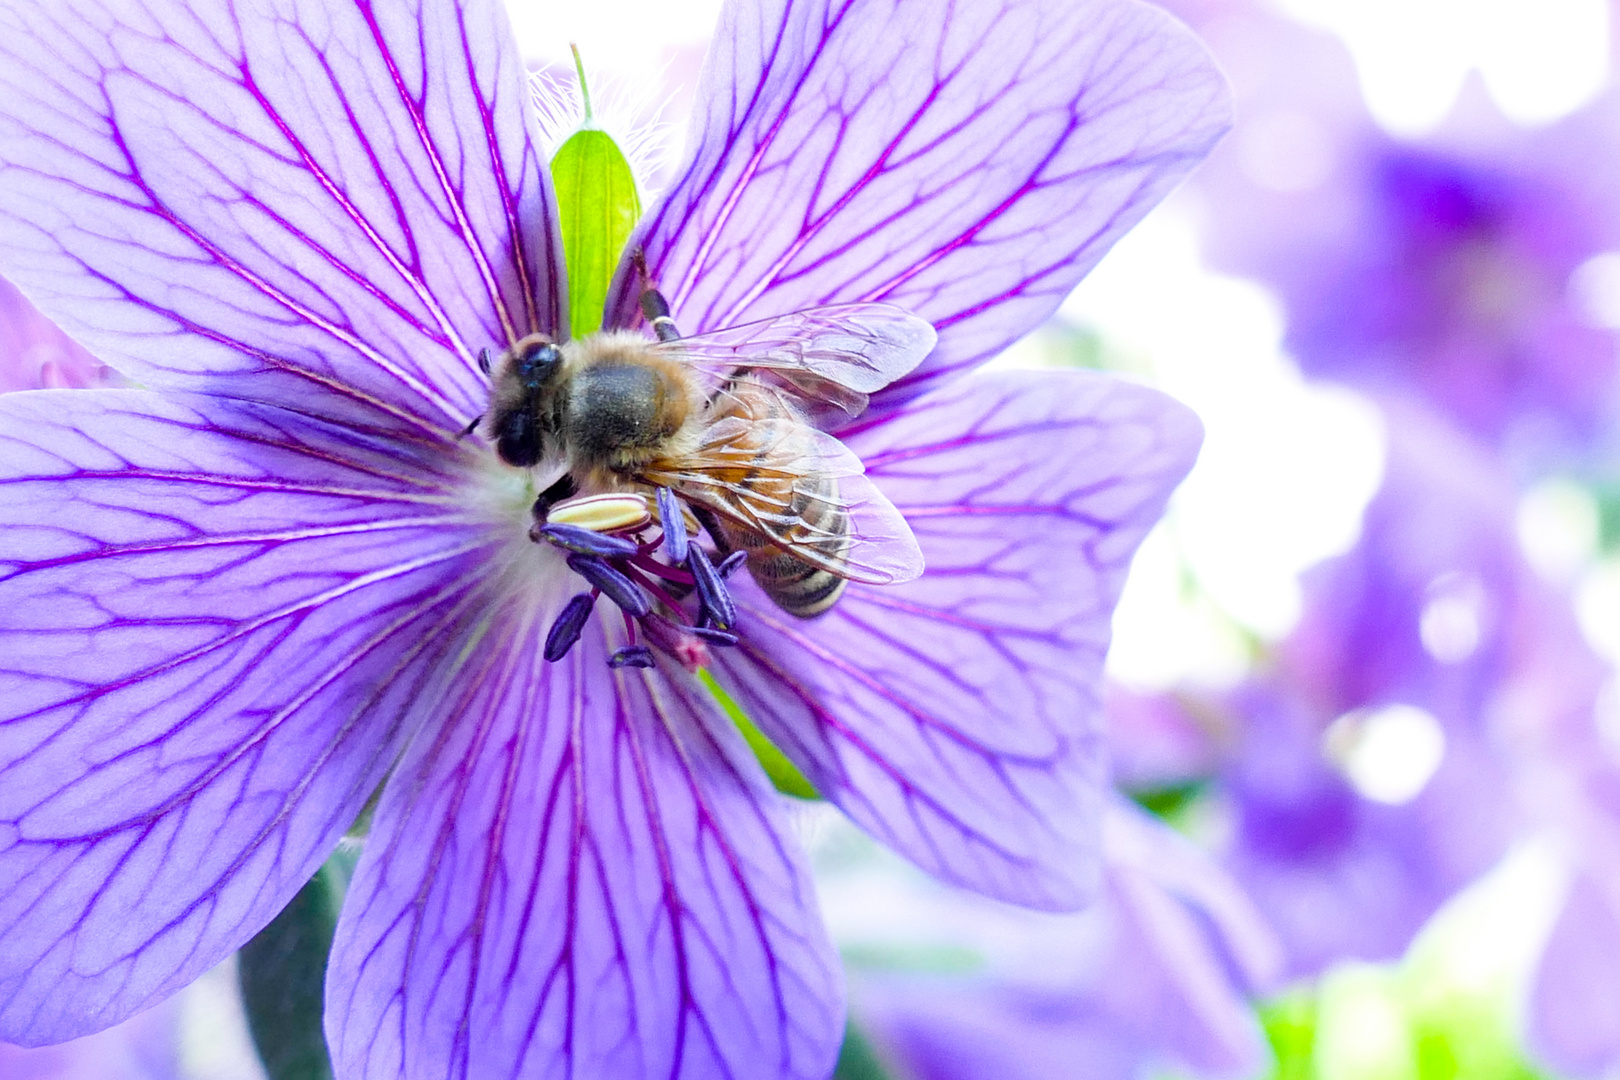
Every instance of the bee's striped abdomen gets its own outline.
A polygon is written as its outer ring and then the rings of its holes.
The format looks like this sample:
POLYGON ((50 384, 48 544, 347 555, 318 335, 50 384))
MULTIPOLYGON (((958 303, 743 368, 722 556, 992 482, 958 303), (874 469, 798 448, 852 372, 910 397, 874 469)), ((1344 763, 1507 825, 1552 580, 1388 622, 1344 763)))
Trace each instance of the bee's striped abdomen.
MULTIPOLYGON (((815 616, 830 608, 842 593, 845 579, 795 556, 777 545, 767 543, 749 550, 747 565, 756 582, 784 610, 803 619, 815 616)), ((815 538, 815 550, 834 557, 841 557, 848 547, 848 516, 837 500, 837 484, 835 478, 823 476, 799 478, 792 496, 796 514, 802 521, 806 532, 815 538)))
MULTIPOLYGON (((813 551, 824 562, 840 562, 849 548, 849 518, 838 498, 837 479, 816 470, 818 458, 802 433, 806 430, 796 416, 774 416, 775 395, 744 393, 735 411, 751 417, 750 441, 757 440, 755 455, 748 470, 735 481, 753 493, 758 504, 781 508, 776 516, 786 524, 780 536, 803 550, 813 551), (790 471, 780 467, 785 458, 797 466, 790 471)), ((828 610, 843 592, 845 579, 796 555, 775 539, 726 519, 722 528, 731 547, 746 552, 750 575, 781 609, 806 619, 828 610)))

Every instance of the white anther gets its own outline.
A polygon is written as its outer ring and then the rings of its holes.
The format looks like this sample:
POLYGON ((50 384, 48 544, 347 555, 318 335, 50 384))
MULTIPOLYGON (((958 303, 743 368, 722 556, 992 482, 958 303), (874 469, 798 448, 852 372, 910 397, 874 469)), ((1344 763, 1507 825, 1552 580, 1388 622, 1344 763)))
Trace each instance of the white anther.
POLYGON ((548 523, 571 525, 597 532, 610 533, 633 531, 648 525, 653 520, 648 500, 641 495, 633 493, 611 493, 580 497, 558 503, 549 508, 545 518, 548 523))

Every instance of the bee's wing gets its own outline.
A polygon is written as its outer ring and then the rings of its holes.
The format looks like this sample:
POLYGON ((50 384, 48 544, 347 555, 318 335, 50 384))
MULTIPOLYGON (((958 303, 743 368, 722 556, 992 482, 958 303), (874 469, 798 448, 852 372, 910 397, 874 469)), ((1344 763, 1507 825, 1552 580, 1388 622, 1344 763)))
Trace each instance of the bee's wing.
POLYGON ((821 383, 859 396, 873 393, 914 369, 932 350, 937 337, 930 323, 890 304, 857 303, 819 307, 655 345, 656 349, 724 378, 741 368, 779 372, 786 383, 812 396, 842 404, 835 392, 820 388, 821 383))
POLYGON ((915 579, 923 572, 923 556, 909 525, 888 499, 865 477, 862 462, 836 438, 802 423, 777 420, 770 425, 772 435, 762 444, 758 424, 735 417, 719 420, 706 429, 701 446, 693 454, 656 463, 641 474, 650 483, 672 487, 682 496, 764 536, 810 564, 843 578, 870 584, 894 584, 915 579), (846 514, 848 528, 834 532, 816 525, 816 521, 846 514), (792 496, 783 497, 784 481, 791 484, 792 496), (830 491, 825 479, 836 481, 830 491))

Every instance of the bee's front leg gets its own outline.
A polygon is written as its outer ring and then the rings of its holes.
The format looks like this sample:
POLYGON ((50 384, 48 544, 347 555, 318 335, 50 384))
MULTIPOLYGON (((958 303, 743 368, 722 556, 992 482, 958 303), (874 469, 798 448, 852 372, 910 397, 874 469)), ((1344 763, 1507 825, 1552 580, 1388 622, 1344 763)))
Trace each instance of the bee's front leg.
POLYGON ((642 285, 642 290, 639 301, 641 309, 661 343, 678 340, 680 335, 672 319, 668 303, 652 282, 647 269, 644 253, 639 249, 631 256, 642 285))

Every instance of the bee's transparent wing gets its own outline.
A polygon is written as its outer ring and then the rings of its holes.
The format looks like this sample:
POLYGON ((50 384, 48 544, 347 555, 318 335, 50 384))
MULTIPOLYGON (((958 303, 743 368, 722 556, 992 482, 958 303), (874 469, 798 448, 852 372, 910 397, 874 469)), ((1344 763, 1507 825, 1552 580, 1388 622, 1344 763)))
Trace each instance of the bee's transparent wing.
POLYGON ((784 382, 812 396, 839 404, 835 392, 817 388, 823 384, 859 395, 871 394, 913 370, 931 352, 937 337, 931 324, 892 304, 858 303, 813 308, 660 344, 654 348, 723 378, 741 368, 779 373, 784 382))
POLYGON ((846 579, 871 584, 894 584, 918 578, 924 569, 921 550, 905 518, 865 476, 862 462, 836 438, 799 422, 772 422, 769 437, 762 442, 759 423, 726 417, 706 429, 702 445, 690 456, 662 461, 641 474, 647 482, 673 488, 682 496, 764 536, 810 564, 846 579), (826 528, 827 521, 846 521, 844 528, 826 528))

